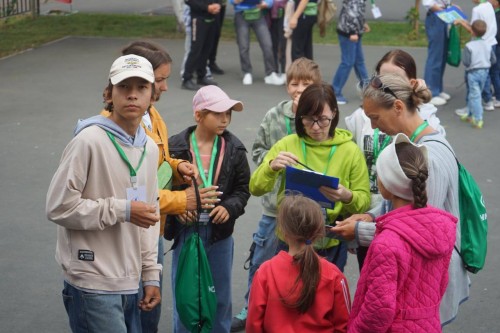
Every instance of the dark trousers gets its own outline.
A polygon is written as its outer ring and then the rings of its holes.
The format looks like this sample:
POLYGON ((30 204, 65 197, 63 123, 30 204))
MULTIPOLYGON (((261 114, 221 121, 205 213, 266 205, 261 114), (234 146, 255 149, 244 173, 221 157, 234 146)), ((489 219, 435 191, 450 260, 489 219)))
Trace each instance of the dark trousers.
POLYGON ((282 73, 285 73, 286 59, 286 39, 284 35, 284 31, 283 27, 284 21, 283 15, 281 18, 271 18, 271 25, 270 29, 272 42, 273 54, 277 69, 282 73))
POLYGON ((216 15, 215 22, 216 26, 214 39, 213 46, 208 59, 210 65, 216 63, 216 59, 221 32, 223 25, 225 14, 226 9, 226 5, 222 5, 220 11, 218 15, 216 15))
POLYGON ((204 78, 206 74, 206 67, 208 58, 214 44, 215 29, 216 27, 215 19, 208 20, 200 17, 191 17, 191 48, 185 64, 185 68, 183 76, 183 80, 189 80, 193 78, 193 73, 196 72, 198 79, 204 78))
POLYGON ((301 15, 298 20, 297 27, 293 30, 292 39, 292 61, 293 61, 301 57, 305 57, 309 59, 313 60, 313 38, 312 31, 313 27, 317 20, 317 15, 311 16, 301 15))

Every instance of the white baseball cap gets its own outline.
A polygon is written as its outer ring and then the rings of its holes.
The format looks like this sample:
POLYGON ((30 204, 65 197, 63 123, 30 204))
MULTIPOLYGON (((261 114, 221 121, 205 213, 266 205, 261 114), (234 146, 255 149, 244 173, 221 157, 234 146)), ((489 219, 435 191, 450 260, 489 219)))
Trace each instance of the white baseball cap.
POLYGON ((131 77, 139 77, 144 79, 149 82, 154 83, 154 71, 150 62, 146 58, 132 54, 128 54, 130 55, 125 55, 118 58, 114 61, 110 69, 109 78, 112 84, 115 85, 120 82, 131 77))

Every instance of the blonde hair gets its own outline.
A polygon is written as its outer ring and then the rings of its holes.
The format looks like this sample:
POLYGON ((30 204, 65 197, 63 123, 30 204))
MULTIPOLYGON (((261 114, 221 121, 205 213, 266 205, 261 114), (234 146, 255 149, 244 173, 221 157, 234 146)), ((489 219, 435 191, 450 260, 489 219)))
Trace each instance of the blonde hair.
POLYGON ((287 83, 288 84, 293 80, 311 81, 314 83, 321 83, 322 79, 318 64, 311 60, 304 57, 302 57, 297 59, 291 64, 286 73, 287 83))

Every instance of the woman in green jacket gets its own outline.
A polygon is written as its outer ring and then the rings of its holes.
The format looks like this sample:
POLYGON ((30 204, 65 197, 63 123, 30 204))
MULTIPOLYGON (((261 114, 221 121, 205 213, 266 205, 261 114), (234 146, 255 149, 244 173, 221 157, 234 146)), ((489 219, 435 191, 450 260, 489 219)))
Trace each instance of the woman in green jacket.
MULTIPOLYGON (((295 119, 296 133, 288 136, 277 142, 267 154, 264 160, 252 175, 250 182, 250 191, 252 195, 260 196, 272 190, 277 178, 282 177, 281 187, 278 193, 278 198, 283 198, 286 186, 285 175, 285 166, 302 167, 298 162, 326 175, 339 178, 339 185, 337 189, 324 186, 320 187, 322 194, 330 200, 335 202, 334 208, 325 211, 327 225, 333 225, 337 219, 344 219, 348 216, 363 211, 369 207, 370 197, 368 172, 363 154, 358 147, 352 140, 352 135, 349 131, 336 128, 339 118, 339 112, 334 92, 331 86, 325 83, 311 85, 305 89, 300 98, 295 119)), ((346 262, 346 253, 339 240, 326 237, 315 244, 318 253, 334 263, 342 270, 346 262)), ((281 240, 278 250, 285 249, 286 245, 278 233, 281 240)))

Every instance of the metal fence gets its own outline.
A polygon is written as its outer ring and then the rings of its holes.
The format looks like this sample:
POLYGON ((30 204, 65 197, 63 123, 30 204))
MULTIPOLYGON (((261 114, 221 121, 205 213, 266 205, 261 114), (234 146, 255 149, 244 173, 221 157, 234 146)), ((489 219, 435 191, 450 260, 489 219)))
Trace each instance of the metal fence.
POLYGON ((31 13, 34 16, 39 15, 40 5, 40 0, 0 0, 0 18, 4 18, 23 14, 27 14, 31 13))

